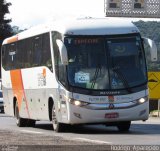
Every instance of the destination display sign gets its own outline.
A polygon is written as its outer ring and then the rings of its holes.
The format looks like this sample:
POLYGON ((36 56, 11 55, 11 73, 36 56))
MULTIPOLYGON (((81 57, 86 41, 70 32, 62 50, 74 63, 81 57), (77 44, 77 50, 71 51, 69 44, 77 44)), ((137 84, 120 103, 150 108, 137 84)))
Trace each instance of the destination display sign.
POLYGON ((106 17, 131 17, 138 18, 136 17, 145 18, 160 18, 160 1, 158 0, 106 0, 104 1, 105 13, 106 17))
POLYGON ((74 44, 78 45, 79 44, 95 44, 99 42, 99 39, 97 38, 77 38, 74 40, 74 44))

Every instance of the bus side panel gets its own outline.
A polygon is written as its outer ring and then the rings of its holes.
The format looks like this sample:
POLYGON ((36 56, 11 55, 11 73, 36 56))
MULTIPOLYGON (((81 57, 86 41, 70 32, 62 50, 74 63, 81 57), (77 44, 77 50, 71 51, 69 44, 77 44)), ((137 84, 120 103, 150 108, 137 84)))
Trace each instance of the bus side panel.
MULTIPOLYGON (((48 103, 49 97, 53 97, 55 102, 57 102, 58 96, 57 89, 49 88, 50 89, 46 88, 48 89, 35 89, 31 90, 27 89, 24 90, 26 95, 26 99, 28 104, 29 118, 37 120, 49 120, 49 116, 48 103), (56 97, 57 95, 57 99, 56 97)), ((22 109, 23 111, 21 113, 21 117, 22 115, 25 119, 26 117, 25 112, 26 111, 22 109)), ((25 102, 22 103, 22 108, 24 107, 25 109, 25 102)))
POLYGON ((2 88, 3 90, 3 94, 4 106, 4 110, 7 115, 15 116, 14 115, 13 100, 12 102, 13 98, 13 91, 12 90, 7 88, 3 86, 2 88))
MULTIPOLYGON (((49 98, 52 98, 55 102, 57 101, 59 97, 58 92, 58 85, 54 75, 48 68, 44 67, 35 67, 37 68, 23 69, 22 71, 22 75, 23 83, 24 87, 25 101, 23 101, 22 107, 26 105, 26 102, 28 108, 29 118, 39 120, 48 120, 49 118, 48 104, 49 98)), ((21 115, 25 118, 27 118, 26 116, 24 111, 22 111, 21 115)))
POLYGON ((21 118, 27 118, 39 120, 48 120, 49 118, 48 103, 49 98, 52 98, 55 103, 57 104, 59 97, 58 84, 53 73, 47 68, 45 67, 37 67, 35 68, 31 68, 19 70, 8 71, 4 71, 4 69, 2 73, 3 79, 2 86, 3 84, 3 89, 5 104, 5 113, 9 115, 14 116, 14 106, 13 101, 14 97, 17 99, 21 118))

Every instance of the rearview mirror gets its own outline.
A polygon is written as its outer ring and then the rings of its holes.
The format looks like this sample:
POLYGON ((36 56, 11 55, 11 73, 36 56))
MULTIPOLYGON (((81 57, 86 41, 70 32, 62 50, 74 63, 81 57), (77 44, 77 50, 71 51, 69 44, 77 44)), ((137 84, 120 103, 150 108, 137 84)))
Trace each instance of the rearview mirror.
POLYGON ((143 37, 144 42, 147 43, 147 44, 150 48, 151 57, 151 61, 157 61, 157 47, 154 41, 148 38, 143 37))
POLYGON ((68 65, 68 58, 67 51, 66 47, 62 41, 58 39, 59 40, 56 40, 57 45, 58 45, 61 59, 62 64, 64 65, 68 65))

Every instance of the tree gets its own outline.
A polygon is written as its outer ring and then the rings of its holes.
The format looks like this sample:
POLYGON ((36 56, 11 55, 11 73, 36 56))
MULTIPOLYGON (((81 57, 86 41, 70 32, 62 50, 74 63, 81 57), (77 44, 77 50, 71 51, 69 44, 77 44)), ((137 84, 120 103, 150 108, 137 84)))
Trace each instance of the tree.
POLYGON ((21 29, 17 26, 12 26, 12 33, 15 35, 23 31, 28 30, 26 29, 21 29))
POLYGON ((150 53, 146 48, 146 54, 148 69, 151 71, 160 71, 160 22, 154 21, 150 21, 146 22, 142 21, 137 21, 139 22, 134 22, 134 23, 139 29, 141 33, 142 37, 147 37, 155 41, 156 45, 157 45, 158 55, 158 61, 156 62, 152 62, 150 59, 150 53))
POLYGON ((12 34, 12 29, 9 23, 11 22, 11 19, 6 19, 5 16, 8 12, 9 14, 9 9, 8 9, 11 4, 12 3, 7 3, 6 0, 0 0, 0 47, 1 45, 3 40, 7 37, 11 36, 12 34))
MULTIPOLYGON (((12 3, 8 3, 4 0, 0 0, 0 51, 1 49, 2 41, 7 37, 11 36, 12 34, 12 29, 10 25, 9 24, 11 21, 11 19, 6 19, 5 16, 8 12, 9 14, 9 9, 8 9, 11 4, 12 3)), ((0 67, 1 65, 1 50, 0 52, 0 67)), ((0 79, 1 77, 1 69, 0 71, 0 79)))

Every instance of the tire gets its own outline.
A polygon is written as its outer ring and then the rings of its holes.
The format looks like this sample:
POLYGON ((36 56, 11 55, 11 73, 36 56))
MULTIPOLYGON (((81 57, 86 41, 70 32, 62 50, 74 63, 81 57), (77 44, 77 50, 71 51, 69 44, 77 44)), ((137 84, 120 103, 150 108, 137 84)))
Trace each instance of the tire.
POLYGON ((27 121, 26 126, 31 127, 35 127, 36 121, 31 119, 26 119, 27 121))
POLYGON ((125 121, 123 122, 119 122, 117 126, 118 130, 121 132, 128 132, 130 128, 131 122, 132 121, 125 121))
POLYGON ((56 114, 55 106, 53 103, 52 112, 52 120, 53 128, 55 132, 63 132, 65 129, 65 124, 61 123, 58 122, 56 114))
POLYGON ((4 109, 3 106, 0 110, 0 113, 4 113, 4 109))
POLYGON ((19 127, 25 127, 27 124, 27 120, 20 117, 19 112, 18 105, 17 101, 15 107, 15 111, 16 125, 19 127))

